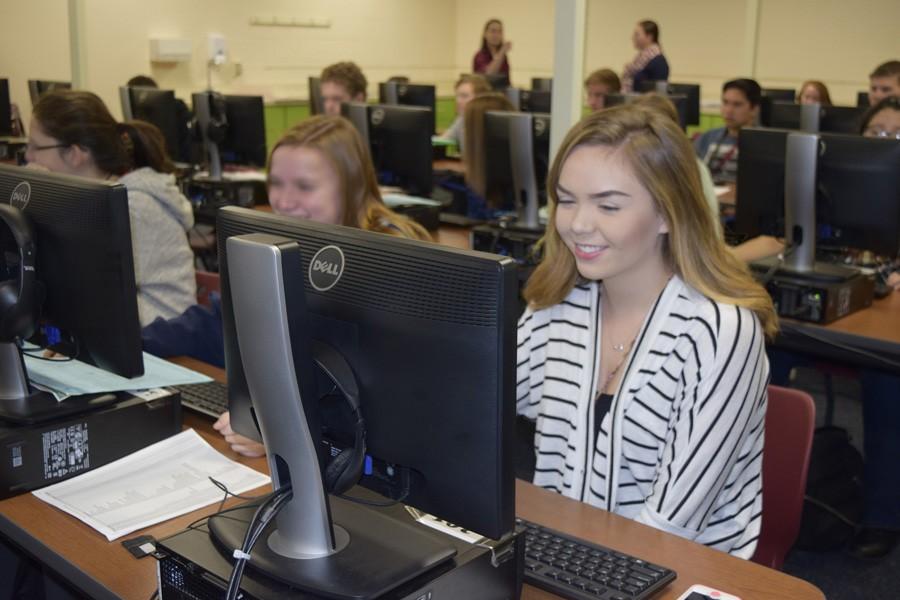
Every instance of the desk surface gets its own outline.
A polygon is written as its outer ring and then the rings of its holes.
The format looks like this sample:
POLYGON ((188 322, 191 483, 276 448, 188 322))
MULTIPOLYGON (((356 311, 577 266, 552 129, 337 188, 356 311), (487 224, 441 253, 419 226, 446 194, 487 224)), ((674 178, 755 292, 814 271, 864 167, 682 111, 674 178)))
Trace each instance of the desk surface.
MULTIPOLYGON (((708 584, 738 595, 744 600, 761 599, 809 600, 825 598, 819 590, 807 582, 747 561, 742 560, 536 487, 526 482, 517 481, 517 514, 523 518, 633 554, 676 570, 679 578, 658 596, 661 600, 674 600, 693 583, 708 584)), ((156 562, 153 558, 135 559, 121 546, 120 541, 110 542, 88 526, 28 494, 0 501, 0 532, 36 556, 93 598, 122 598, 146 600, 156 587, 156 562)), ((229 450, 221 437, 211 429, 211 420, 188 413, 185 417, 185 427, 192 427, 220 452, 261 471, 267 470, 265 460, 239 457, 229 450)), ((214 505, 133 534, 145 534, 160 538, 174 534, 193 521, 214 512, 214 505)), ((222 370, 188 359, 179 359, 178 362, 220 379, 225 376, 222 370)), ((555 597, 543 591, 526 586, 522 598, 534 600, 555 597)), ((263 493, 262 489, 250 494, 263 493)))

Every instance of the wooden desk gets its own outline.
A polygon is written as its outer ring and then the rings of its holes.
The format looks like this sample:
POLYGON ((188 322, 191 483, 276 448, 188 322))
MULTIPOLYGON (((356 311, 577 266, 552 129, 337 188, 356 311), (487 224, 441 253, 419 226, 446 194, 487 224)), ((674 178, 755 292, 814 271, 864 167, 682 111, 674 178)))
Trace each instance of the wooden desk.
MULTIPOLYGON (((823 600, 822 592, 809 583, 779 572, 742 560, 536 487, 517 480, 517 514, 526 519, 633 554, 676 570, 679 578, 657 597, 661 600, 674 600, 693 583, 704 583, 737 594, 744 600, 762 599, 823 600)), ((153 558, 134 559, 118 541, 109 542, 95 530, 29 494, 0 501, 0 533, 22 547, 90 597, 99 599, 116 598, 146 600, 156 587, 156 562, 153 558)), ((223 440, 211 427, 211 419, 185 413, 185 427, 191 427, 223 454, 261 471, 268 470, 264 458, 248 459, 232 453, 223 440)), ((147 535, 162 538, 176 533, 198 518, 211 514, 216 509, 214 505, 126 536, 147 535)), ((222 370, 191 359, 176 359, 179 363, 221 380, 225 377, 222 370)), ((535 600, 556 597, 527 585, 521 598, 535 600)), ((261 487, 250 495, 266 493, 261 487)))

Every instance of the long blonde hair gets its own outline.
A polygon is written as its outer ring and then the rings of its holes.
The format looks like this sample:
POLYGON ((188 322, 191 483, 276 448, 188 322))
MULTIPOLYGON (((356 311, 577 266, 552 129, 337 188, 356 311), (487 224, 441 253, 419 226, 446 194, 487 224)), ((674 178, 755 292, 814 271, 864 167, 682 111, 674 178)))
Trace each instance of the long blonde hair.
POLYGON ((664 257, 672 270, 697 291, 713 300, 748 308, 756 314, 768 337, 774 336, 778 328, 777 318, 769 293, 752 278, 747 266, 728 250, 719 236, 704 198, 694 152, 682 131, 667 117, 647 107, 629 104, 590 114, 570 130, 559 148, 548 176, 549 218, 542 244, 544 257, 530 278, 524 291, 525 298, 534 309, 545 308, 563 301, 579 278, 575 260, 556 230, 557 188, 563 165, 575 148, 587 145, 617 148, 626 159, 636 177, 648 191, 668 228, 663 245, 664 257))
POLYGON ((425 229, 417 223, 389 209, 384 203, 380 193, 370 155, 355 127, 348 120, 338 116, 316 115, 292 127, 284 133, 271 150, 267 166, 268 173, 274 153, 279 147, 305 147, 317 150, 329 161, 338 174, 343 216, 342 225, 415 239, 431 241, 431 237, 425 229))
POLYGON ((490 194, 491 190, 486 190, 486 161, 485 138, 485 113, 489 111, 511 111, 515 110, 512 104, 503 94, 493 92, 475 96, 465 107, 463 124, 465 133, 463 152, 466 185, 490 204, 495 207, 500 204, 499 199, 490 194))

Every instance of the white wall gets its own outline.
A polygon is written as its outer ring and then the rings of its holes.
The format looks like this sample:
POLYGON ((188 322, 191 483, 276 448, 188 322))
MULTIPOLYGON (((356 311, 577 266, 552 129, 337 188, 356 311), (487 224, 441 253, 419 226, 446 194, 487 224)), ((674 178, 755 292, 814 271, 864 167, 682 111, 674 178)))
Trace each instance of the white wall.
POLYGON ((70 70, 68 21, 66 0, 29 0, 25 2, 15 2, 4 0, 0 11, 0 77, 9 79, 11 100, 20 106, 27 128, 31 104, 27 86, 27 79, 70 80, 70 70))
MULTIPOLYGON (((256 0, 77 0, 85 4, 86 85, 103 97, 118 116, 117 87, 137 73, 147 73, 183 97, 206 86, 206 49, 208 32, 225 35, 233 62, 213 76, 213 86, 227 92, 261 93, 269 99, 307 97, 306 79, 331 62, 348 59, 358 61, 370 81, 370 94, 377 93, 376 83, 398 73, 438 85, 438 94, 449 94, 458 75, 469 70, 486 19, 500 17, 513 47, 510 56, 514 84, 527 87, 531 76, 549 76, 552 72, 554 0, 256 0), (193 60, 185 64, 150 64, 148 40, 153 36, 191 39, 193 60), (330 19, 330 29, 250 26, 253 16, 284 19, 330 19), (242 73, 237 76, 234 62, 241 64, 242 73)), ((879 62, 900 56, 896 27, 900 20, 900 2, 892 0, 688 0, 588 0, 585 71, 608 66, 618 71, 635 54, 629 38, 636 20, 649 17, 661 23, 661 40, 672 67, 672 80, 701 83, 705 100, 717 100, 722 82, 736 76, 754 75, 764 86, 797 86, 808 77, 825 80, 839 103, 854 103, 856 91, 867 88, 867 75, 879 62)), ((25 2, 5 2, 0 10, 0 77, 10 78, 13 100, 29 115, 26 78, 70 79, 67 0, 29 0, 25 2)))

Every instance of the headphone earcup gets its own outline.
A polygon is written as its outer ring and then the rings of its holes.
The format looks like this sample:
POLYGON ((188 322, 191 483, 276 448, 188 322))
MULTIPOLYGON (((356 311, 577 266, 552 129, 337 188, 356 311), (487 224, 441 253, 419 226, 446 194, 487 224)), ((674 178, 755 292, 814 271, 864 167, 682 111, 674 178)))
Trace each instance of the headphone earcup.
POLYGON ((29 323, 30 319, 30 307, 24 307, 20 301, 19 294, 20 284, 17 278, 0 282, 0 342, 12 341, 19 337, 29 337, 33 331, 33 323, 29 323))
POLYGON ((354 448, 347 448, 330 462, 326 469, 325 477, 326 481, 326 488, 329 493, 342 494, 349 490, 360 478, 362 470, 362 462, 358 456, 358 449, 354 448))

